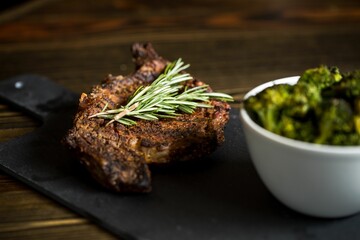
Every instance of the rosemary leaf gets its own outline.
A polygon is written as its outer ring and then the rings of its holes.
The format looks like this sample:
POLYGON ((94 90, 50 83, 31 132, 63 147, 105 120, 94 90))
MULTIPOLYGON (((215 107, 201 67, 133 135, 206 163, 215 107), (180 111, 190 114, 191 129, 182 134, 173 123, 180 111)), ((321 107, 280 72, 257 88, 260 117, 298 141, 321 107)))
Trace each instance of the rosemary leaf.
POLYGON ((136 124, 136 121, 132 120, 133 119, 125 118, 126 117, 116 120, 115 121, 120 123, 124 125, 130 126, 136 124))
POLYGON ((188 114, 192 114, 194 111, 195 107, 194 106, 180 105, 182 106, 178 106, 178 109, 183 112, 188 114))
POLYGON ((208 88, 208 85, 203 85, 190 88, 184 88, 182 83, 194 79, 187 73, 182 72, 189 67, 189 64, 185 65, 180 57, 178 60, 168 64, 163 73, 158 76, 151 85, 139 87, 129 99, 127 104, 116 109, 107 109, 109 104, 106 104, 100 112, 92 115, 88 118, 96 117, 99 118, 110 119, 109 124, 115 121, 121 124, 129 126, 136 124, 134 118, 146 120, 157 120, 160 118, 173 118, 179 116, 181 112, 184 113, 192 114, 197 107, 209 108, 213 106, 207 103, 211 99, 218 99, 224 101, 233 101, 231 96, 223 93, 207 92, 208 88))
POLYGON ((140 119, 149 120, 158 120, 158 116, 157 118, 156 115, 152 114, 138 114, 133 116, 140 119))

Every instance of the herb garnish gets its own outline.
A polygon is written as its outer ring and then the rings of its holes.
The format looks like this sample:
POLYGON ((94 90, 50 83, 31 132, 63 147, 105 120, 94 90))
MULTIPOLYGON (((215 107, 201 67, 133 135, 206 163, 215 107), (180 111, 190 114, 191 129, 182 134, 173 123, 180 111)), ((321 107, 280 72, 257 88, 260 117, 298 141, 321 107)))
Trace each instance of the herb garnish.
POLYGON ((233 98, 228 94, 213 92, 207 92, 208 85, 203 85, 192 88, 186 88, 180 83, 194 79, 187 73, 180 73, 190 66, 189 64, 185 65, 184 64, 181 58, 169 64, 168 64, 163 74, 160 75, 151 85, 139 87, 131 97, 126 105, 116 109, 111 109, 107 110, 108 104, 105 105, 101 112, 92 115, 88 118, 98 117, 99 118, 110 119, 109 124, 115 121, 125 125, 132 125, 137 123, 134 119, 157 120, 160 118, 173 118, 181 114, 179 112, 190 114, 194 112, 197 107, 211 108, 213 106, 207 103, 211 99, 217 99, 223 101, 233 101, 233 98))

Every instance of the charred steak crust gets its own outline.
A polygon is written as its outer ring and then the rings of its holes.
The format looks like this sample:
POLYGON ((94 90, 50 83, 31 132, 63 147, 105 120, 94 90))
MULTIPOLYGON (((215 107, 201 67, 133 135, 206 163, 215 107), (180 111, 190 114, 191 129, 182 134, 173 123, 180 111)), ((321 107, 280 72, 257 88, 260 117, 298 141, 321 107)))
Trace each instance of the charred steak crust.
MULTIPOLYGON (((156 121, 137 120, 137 124, 129 127, 118 123, 113 123, 106 126, 107 121, 100 118, 87 118, 91 115, 101 111, 106 104, 111 108, 115 108, 126 103, 129 96, 141 85, 148 85, 161 74, 168 62, 157 54, 150 43, 144 44, 135 43, 132 47, 132 52, 135 65, 135 72, 128 76, 107 76, 100 85, 94 86, 90 94, 83 93, 80 98, 78 111, 75 117, 73 125, 65 137, 65 141, 70 148, 76 152, 81 162, 98 182, 108 188, 120 192, 151 192, 151 175, 148 164, 158 164, 196 159, 204 156, 214 151, 218 145, 224 141, 224 127, 228 120, 230 107, 227 103, 215 100, 211 101, 213 108, 198 108, 194 114, 184 114, 174 119, 167 119, 156 121)), ((185 83, 191 88, 205 83, 195 79, 185 83)))

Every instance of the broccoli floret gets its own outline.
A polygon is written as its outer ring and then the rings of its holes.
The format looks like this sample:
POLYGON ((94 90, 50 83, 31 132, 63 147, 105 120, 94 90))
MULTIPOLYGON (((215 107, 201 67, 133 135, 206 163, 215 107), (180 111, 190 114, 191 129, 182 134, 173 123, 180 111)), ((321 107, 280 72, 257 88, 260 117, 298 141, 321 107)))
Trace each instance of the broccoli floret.
POLYGON ((310 69, 305 71, 298 81, 296 85, 294 86, 293 93, 288 103, 289 107, 285 114, 295 117, 305 117, 310 111, 321 103, 322 99, 321 90, 324 88, 341 80, 341 75, 339 71, 336 67, 329 68, 325 66, 319 66, 321 67, 310 69))
POLYGON ((360 71, 353 71, 355 72, 351 72, 344 74, 342 80, 328 87, 323 90, 322 95, 325 97, 333 97, 350 99, 353 98, 360 97, 360 71))
POLYGON ((303 82, 299 82, 301 83, 297 83, 293 88, 293 91, 286 104, 286 108, 285 113, 286 114, 290 116, 298 118, 301 117, 306 117, 307 114, 309 114, 309 111, 318 105, 321 101, 322 100, 320 91, 319 91, 318 87, 312 84, 308 84, 303 82))
POLYGON ((338 133, 328 140, 327 144, 332 145, 350 146, 355 145, 360 145, 360 135, 357 133, 338 133))
POLYGON ((354 132, 354 123, 353 112, 351 107, 349 103, 342 99, 333 99, 324 102, 317 110, 318 120, 319 134, 314 143, 325 144, 331 144, 336 138, 335 142, 342 142, 338 139, 345 139, 342 137, 338 137, 344 135, 354 132))
POLYGON ((329 68, 326 66, 322 65, 317 68, 309 69, 304 72, 301 76, 298 82, 299 83, 305 83, 314 85, 321 90, 322 89, 332 85, 337 82, 338 82, 342 79, 342 75, 341 75, 339 70, 337 67, 333 67, 329 68))
POLYGON ((347 137, 345 136, 341 137, 336 137, 337 141, 335 142, 347 142, 345 141, 353 142, 357 139, 356 135, 360 134, 360 70, 343 74, 342 80, 329 87, 325 88, 322 93, 323 97, 328 99, 333 98, 341 98, 345 100, 352 106, 353 112, 353 120, 354 126, 355 136, 347 137), (341 141, 338 139, 342 139, 341 141))
POLYGON ((245 108, 248 112, 254 121, 255 121, 261 126, 272 132, 279 133, 279 129, 278 124, 280 113, 287 101, 287 100, 291 95, 291 90, 292 86, 285 84, 277 85, 272 87, 268 88, 254 96, 252 96, 245 100, 244 104, 245 108))
POLYGON ((279 123, 279 127, 281 131, 280 135, 290 138, 309 142, 313 142, 314 140, 314 133, 316 130, 311 118, 309 119, 299 119, 287 116, 288 115, 282 115, 281 119, 279 123))
POLYGON ((360 71, 355 71, 347 74, 344 74, 344 80, 343 80, 339 83, 340 87, 341 90, 342 88, 344 92, 346 97, 349 98, 360 97, 360 71))

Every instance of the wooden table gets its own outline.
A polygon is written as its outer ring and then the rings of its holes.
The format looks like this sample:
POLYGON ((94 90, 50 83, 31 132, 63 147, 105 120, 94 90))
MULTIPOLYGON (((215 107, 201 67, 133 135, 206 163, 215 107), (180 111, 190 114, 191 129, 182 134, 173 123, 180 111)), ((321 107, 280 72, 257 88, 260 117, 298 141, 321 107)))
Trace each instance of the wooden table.
MULTIPOLYGON (((287 76, 298 75, 305 69, 323 64, 339 66, 342 71, 360 69, 360 2, 356 0, 321 0, 317 1, 309 0, 298 1, 294 0, 251 0, 233 1, 229 0, 158 1, 107 0, 103 1, 56 1, 35 0, 31 1, 16 1, 23 4, 8 6, 0 12, 0 80, 22 74, 33 73, 43 75, 77 93, 86 92, 109 73, 118 74, 128 74, 133 70, 129 48, 133 42, 152 42, 160 54, 169 59, 181 57, 190 64, 192 74, 212 85, 215 90, 230 93, 237 99, 233 107, 237 107, 244 93, 252 87, 266 81, 287 76)), ((4 173, 0 171, 0 239, 111 239, 115 237, 84 218, 74 213, 4 173)), ((5 141, 29 132, 38 127, 41 123, 8 105, 0 99, 0 141, 5 141)))

